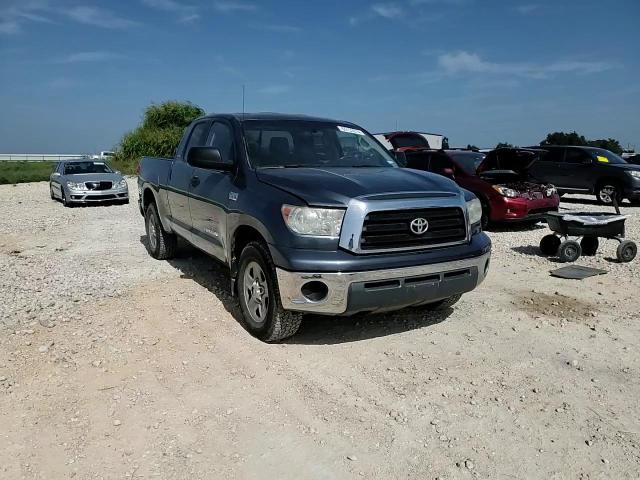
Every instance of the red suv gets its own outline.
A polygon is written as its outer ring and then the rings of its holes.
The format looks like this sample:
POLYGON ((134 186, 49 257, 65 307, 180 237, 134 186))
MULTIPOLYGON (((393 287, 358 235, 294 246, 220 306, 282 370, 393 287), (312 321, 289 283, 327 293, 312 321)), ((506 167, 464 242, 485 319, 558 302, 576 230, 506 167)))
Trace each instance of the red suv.
POLYGON ((537 182, 528 175, 529 167, 538 159, 539 152, 532 150, 512 148, 504 148, 491 151, 487 154, 465 150, 439 150, 415 149, 401 153, 406 159, 406 167, 435 173, 451 178, 460 186, 472 192, 480 199, 483 209, 483 228, 492 222, 536 221, 542 219, 545 213, 558 210, 560 198, 554 185, 537 182))

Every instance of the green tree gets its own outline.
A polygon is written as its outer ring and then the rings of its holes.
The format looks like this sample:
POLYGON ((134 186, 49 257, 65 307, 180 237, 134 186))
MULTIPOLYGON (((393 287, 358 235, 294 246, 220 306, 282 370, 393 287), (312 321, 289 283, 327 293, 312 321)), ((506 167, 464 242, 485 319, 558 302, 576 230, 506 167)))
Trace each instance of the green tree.
POLYGON ((589 141, 588 144, 591 146, 606 149, 614 153, 619 155, 623 153, 623 149, 618 140, 611 138, 606 139, 601 139, 589 141))
POLYGON ((126 173, 134 173, 138 162, 144 156, 172 157, 181 139, 185 128, 195 119, 205 114, 203 109, 189 102, 168 101, 158 104, 153 104, 146 108, 141 124, 135 129, 125 134, 116 150, 116 156, 113 162, 113 166, 126 173))
POLYGON ((544 141, 540 142, 540 145, 566 145, 585 146, 588 144, 586 138, 575 131, 570 133, 562 132, 557 132, 549 133, 544 141))
POLYGON ((499 142, 496 146, 495 148, 497 149, 502 148, 513 148, 513 145, 509 143, 503 142, 499 142))

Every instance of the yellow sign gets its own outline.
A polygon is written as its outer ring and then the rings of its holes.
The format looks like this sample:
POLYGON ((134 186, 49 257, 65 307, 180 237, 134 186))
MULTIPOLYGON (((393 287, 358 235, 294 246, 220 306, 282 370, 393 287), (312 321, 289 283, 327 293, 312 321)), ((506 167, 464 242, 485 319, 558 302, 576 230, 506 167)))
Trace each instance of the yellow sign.
POLYGON ((607 157, 601 156, 597 156, 597 160, 600 162, 605 163, 609 163, 609 159, 607 157))

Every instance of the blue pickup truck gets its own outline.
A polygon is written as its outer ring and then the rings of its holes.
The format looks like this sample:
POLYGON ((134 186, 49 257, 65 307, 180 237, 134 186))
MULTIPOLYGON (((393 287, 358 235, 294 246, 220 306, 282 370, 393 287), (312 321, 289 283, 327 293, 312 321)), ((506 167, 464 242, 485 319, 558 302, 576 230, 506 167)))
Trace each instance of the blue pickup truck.
POLYGON ((231 291, 238 297, 247 330, 264 341, 278 341, 296 333, 304 313, 338 315, 395 310, 415 305, 432 309, 447 308, 483 281, 489 268, 491 242, 481 229, 481 204, 472 194, 445 177, 400 167, 395 158, 370 134, 353 123, 302 116, 271 114, 221 114, 199 118, 188 127, 173 159, 143 158, 139 166, 139 206, 145 221, 149 252, 155 259, 167 259, 174 255, 178 236, 215 258, 230 269, 231 291))

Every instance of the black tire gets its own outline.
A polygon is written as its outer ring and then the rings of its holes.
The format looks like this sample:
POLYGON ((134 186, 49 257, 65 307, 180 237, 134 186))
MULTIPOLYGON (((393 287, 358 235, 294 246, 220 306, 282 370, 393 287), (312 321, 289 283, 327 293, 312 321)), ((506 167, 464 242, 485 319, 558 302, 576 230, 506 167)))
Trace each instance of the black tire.
POLYGON ((67 199, 66 193, 65 192, 63 188, 61 188, 61 199, 63 206, 67 207, 71 207, 72 206, 70 202, 67 199))
POLYGON ((169 259, 174 257, 177 244, 177 237, 173 234, 166 232, 162 226, 155 204, 152 203, 147 206, 145 213, 145 228, 147 236, 146 246, 148 251, 153 258, 160 260, 169 259))
POLYGON ((596 191, 596 198, 599 203, 605 205, 613 205, 613 200, 615 197, 619 206, 622 201, 622 197, 620 187, 613 182, 604 181, 597 186, 596 191))
POLYGON ((427 304, 422 307, 430 311, 442 311, 450 308, 459 301, 463 294, 457 294, 442 300, 432 303, 427 304))
POLYGON ((636 257, 637 253, 637 246, 634 241, 627 240, 623 240, 619 245, 616 252, 618 260, 623 263, 627 263, 632 261, 636 257))
POLYGON ((560 246, 561 242, 560 238, 552 234, 548 234, 542 238, 539 245, 541 252, 545 255, 556 255, 560 246))
POLYGON ((302 318, 302 313, 285 310, 281 304, 275 268, 267 247, 262 242, 251 242, 245 246, 240 256, 237 283, 238 295, 246 329, 254 336, 266 342, 276 342, 292 336, 298 331, 302 318), (249 284, 251 277, 259 281, 249 284))
POLYGON ((586 236, 581 239, 580 245, 582 250, 582 255, 589 256, 594 256, 598 249, 599 245, 599 241, 598 237, 586 236))
POLYGON ((55 200, 55 197, 52 185, 50 183, 50 198, 53 200, 55 200))
POLYGON ((573 240, 568 240, 563 242, 562 242, 558 250, 558 254, 559 258, 562 262, 573 262, 577 260, 581 255, 582 251, 581 247, 579 243, 573 240))

